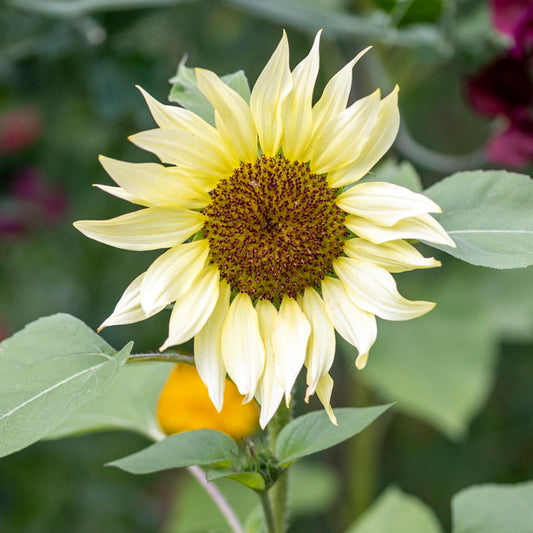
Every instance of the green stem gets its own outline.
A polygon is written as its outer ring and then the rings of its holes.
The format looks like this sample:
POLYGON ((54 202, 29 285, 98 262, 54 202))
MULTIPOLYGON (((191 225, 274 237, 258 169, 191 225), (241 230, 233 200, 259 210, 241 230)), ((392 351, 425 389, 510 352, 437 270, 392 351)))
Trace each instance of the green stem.
POLYGON ((145 362, 156 361, 163 362, 180 363, 184 363, 194 365, 194 357, 189 355, 173 353, 164 354, 158 353, 148 353, 146 354, 138 354, 130 355, 126 361, 126 364, 138 362, 145 362))
POLYGON ((276 528, 271 502, 269 497, 269 493, 266 491, 260 491, 258 493, 264 513, 268 533, 277 533, 278 530, 276 528))
MULTIPOLYGON (((280 477, 268 492, 274 521, 274 533, 281 533, 286 531, 286 527, 288 520, 288 490, 289 474, 287 469, 280 477)), ((268 441, 271 451, 274 452, 277 438, 282 429, 289 423, 292 417, 292 413, 291 409, 282 404, 278 409, 268 426, 268 441)))

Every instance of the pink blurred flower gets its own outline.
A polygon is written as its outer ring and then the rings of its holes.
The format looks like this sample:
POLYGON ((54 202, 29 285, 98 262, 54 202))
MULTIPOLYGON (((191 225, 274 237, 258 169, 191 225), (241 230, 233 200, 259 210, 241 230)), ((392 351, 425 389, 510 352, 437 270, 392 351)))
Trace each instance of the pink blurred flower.
POLYGON ((26 167, 19 170, 14 177, 9 192, 0 208, 0 236, 7 238, 12 238, 21 236, 44 226, 52 226, 60 220, 66 209, 67 199, 63 191, 50 185, 38 169, 26 167))
POLYGON ((21 149, 30 144, 39 137, 42 131, 42 122, 39 114, 32 107, 21 107, 0 115, 0 153, 9 153, 21 149))
POLYGON ((487 154, 490 160, 499 164, 517 167, 525 166, 533 160, 533 121, 529 120, 516 121, 509 124, 508 128, 492 137, 487 146, 487 154))

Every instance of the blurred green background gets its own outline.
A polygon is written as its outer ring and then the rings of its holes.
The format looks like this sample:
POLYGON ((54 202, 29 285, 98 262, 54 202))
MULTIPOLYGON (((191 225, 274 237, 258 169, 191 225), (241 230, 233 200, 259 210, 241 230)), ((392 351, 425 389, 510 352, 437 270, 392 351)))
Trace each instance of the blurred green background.
MULTIPOLYGON (((476 0, 217 0, 3 0, 0 7, 0 335, 7 336, 38 317, 60 311, 75 314, 95 329, 110 313, 125 287, 152 262, 157 253, 136 253, 110 248, 82 237, 70 224, 76 219, 112 217, 130 211, 130 206, 90 186, 94 183, 111 184, 97 160, 98 154, 136 162, 151 159, 126 140, 128 135, 154 126, 135 83, 164 102, 170 89, 168 80, 185 54, 189 66, 200 66, 224 74, 244 69, 252 85, 286 28, 290 38, 292 67, 306 54, 317 29, 324 28, 317 95, 328 79, 361 49, 371 43, 375 47, 357 66, 352 100, 380 86, 385 93, 399 82, 402 130, 390 156, 376 173, 427 186, 458 170, 494 167, 485 162, 483 148, 495 125, 471 112, 464 98, 464 79, 506 47, 491 25, 487 2, 476 0)), ((488 271, 443 256, 443 269, 399 275, 399 284, 407 297, 435 300, 438 308, 423 319, 401 324, 380 322, 379 340, 363 373, 354 370, 354 352, 340 341, 334 369, 334 406, 361 406, 397 400, 397 408, 357 438, 315 458, 295 473, 292 532, 344 531, 384 488, 393 484, 429 503, 447 529, 450 523, 449 500, 456 491, 479 482, 513 483, 533 479, 533 407, 530 397, 533 368, 533 271, 488 271)), ((135 435, 110 433, 39 443, 0 462, 0 531, 28 533, 80 531, 199 533, 223 524, 185 471, 137 477, 101 465, 143 447, 144 440, 135 435)), ((168 316, 165 312, 145 322, 106 330, 102 335, 117 348, 134 339, 136 353, 157 348, 166 335, 168 316)), ((229 480, 223 488, 245 516, 256 504, 255 497, 229 480)), ((297 411, 308 409, 296 393, 297 411)))

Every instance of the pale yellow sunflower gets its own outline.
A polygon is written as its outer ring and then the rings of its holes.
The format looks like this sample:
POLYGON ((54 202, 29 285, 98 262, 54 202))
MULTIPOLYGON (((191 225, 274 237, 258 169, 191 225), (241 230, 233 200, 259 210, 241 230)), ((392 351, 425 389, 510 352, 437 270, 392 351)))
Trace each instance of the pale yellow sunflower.
POLYGON ((429 198, 388 182, 364 182, 357 184, 389 149, 398 131, 397 87, 382 100, 378 90, 346 107, 352 84, 352 69, 365 50, 346 65, 327 84, 320 99, 313 106, 312 97, 319 66, 319 32, 308 56, 290 71, 288 42, 285 34, 253 87, 249 103, 211 71, 196 68, 197 85, 214 107, 216 128, 186 108, 164 105, 142 91, 158 128, 132 135, 132 143, 155 154, 166 166, 153 163, 128 163, 101 156, 101 163, 119 187, 99 186, 107 192, 144 207, 140 210, 105 221, 79 221, 74 225, 87 236, 111 246, 132 250, 169 249, 128 286, 112 314, 101 327, 144 320, 173 303, 168 336, 161 350, 194 338, 195 363, 217 410, 222 408, 226 372, 248 402, 255 398, 261 407, 260 425, 265 428, 284 396, 288 404, 296 378, 304 365, 307 370, 306 400, 316 392, 333 422, 334 418, 330 403, 333 381, 329 374, 335 351, 335 330, 358 350, 356 366, 363 369, 377 333, 375 316, 394 321, 415 318, 433 309, 434 303, 407 300, 398 293, 392 273, 439 266, 438 260, 423 257, 406 239, 417 239, 453 246, 452 240, 430 214, 441 211, 429 198))

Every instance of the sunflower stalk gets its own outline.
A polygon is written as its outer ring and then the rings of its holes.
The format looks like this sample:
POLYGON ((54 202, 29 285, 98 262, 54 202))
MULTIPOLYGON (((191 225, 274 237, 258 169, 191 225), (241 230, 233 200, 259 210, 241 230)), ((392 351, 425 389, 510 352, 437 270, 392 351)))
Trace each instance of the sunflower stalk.
MULTIPOLYGON (((281 533, 286 531, 286 527, 288 520, 288 491, 289 473, 287 469, 279 478, 265 496, 268 497, 273 517, 274 528, 273 533, 281 533)), ((282 429, 289 423, 292 418, 292 402, 291 407, 287 407, 283 402, 279 407, 276 413, 268 425, 268 442, 270 450, 274 453, 277 438, 282 429)), ((268 524, 267 510, 263 504, 266 519, 268 524)))

